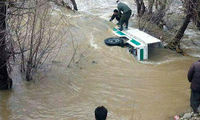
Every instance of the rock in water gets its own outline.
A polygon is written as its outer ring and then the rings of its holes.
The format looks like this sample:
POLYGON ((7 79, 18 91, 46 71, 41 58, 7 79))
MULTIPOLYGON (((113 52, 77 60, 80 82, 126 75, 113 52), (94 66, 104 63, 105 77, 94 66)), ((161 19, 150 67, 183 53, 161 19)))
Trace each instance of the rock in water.
POLYGON ((185 113, 183 117, 181 118, 186 119, 190 119, 192 117, 192 113, 185 113))
POLYGON ((97 62, 96 61, 92 61, 93 64, 97 64, 97 62))

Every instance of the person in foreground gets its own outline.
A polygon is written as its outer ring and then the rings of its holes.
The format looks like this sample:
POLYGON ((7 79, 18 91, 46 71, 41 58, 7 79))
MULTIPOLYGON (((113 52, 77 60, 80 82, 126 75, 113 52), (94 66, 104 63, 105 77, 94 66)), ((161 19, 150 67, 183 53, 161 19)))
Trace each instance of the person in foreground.
POLYGON ((113 14, 110 20, 110 22, 114 20, 116 17, 117 22, 118 21, 117 25, 119 25, 120 19, 121 17, 118 10, 116 8, 113 12, 113 14))
POLYGON ((118 0, 116 1, 118 5, 117 6, 119 13, 120 17, 121 15, 120 22, 120 26, 119 30, 122 31, 123 29, 123 25, 125 22, 126 28, 127 29, 128 29, 128 25, 130 17, 131 17, 132 11, 126 4, 121 2, 118 0))
POLYGON ((107 116, 107 112, 108 112, 106 108, 104 106, 100 106, 96 108, 95 111, 95 119, 98 120, 106 120, 107 116))
POLYGON ((199 107, 200 103, 200 60, 198 60, 198 61, 192 64, 188 72, 188 79, 190 83, 191 81, 191 91, 190 104, 193 110, 194 114, 198 114, 200 111, 199 107))

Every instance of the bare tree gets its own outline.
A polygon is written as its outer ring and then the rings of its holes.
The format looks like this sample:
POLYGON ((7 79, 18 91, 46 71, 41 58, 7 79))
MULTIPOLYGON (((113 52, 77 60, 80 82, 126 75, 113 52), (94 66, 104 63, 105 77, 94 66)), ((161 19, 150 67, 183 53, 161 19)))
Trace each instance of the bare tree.
POLYGON ((7 64, 9 59, 9 55, 7 49, 6 32, 6 21, 7 7, 5 2, 1 1, 0 6, 0 51, 1 55, 0 60, 0 87, 1 91, 2 89, 6 90, 4 89, 10 89, 12 86, 12 79, 9 77, 7 69, 7 64))
POLYGON ((137 7, 137 13, 140 18, 144 13, 146 9, 145 5, 143 0, 135 0, 137 7))
POLYGON ((153 7, 155 0, 148 0, 148 13, 151 14, 152 14, 153 10, 153 7))
POLYGON ((176 35, 172 41, 167 45, 167 47, 173 50, 175 50, 179 53, 183 54, 183 50, 180 48, 180 44, 181 40, 184 35, 184 33, 188 26, 191 20, 196 24, 196 25, 198 29, 200 25, 199 24, 200 18, 199 14, 200 16, 200 1, 196 0, 183 0, 184 5, 185 9, 185 13, 186 15, 182 25, 178 31, 176 35))
POLYGON ((14 14, 10 16, 10 18, 9 22, 10 28, 15 33, 11 33, 13 38, 16 43, 16 45, 15 50, 19 51, 21 68, 21 72, 25 74, 25 78, 29 81, 32 80, 33 73, 35 73, 40 67, 49 57, 52 53, 52 52, 57 45, 59 40, 63 36, 59 36, 59 34, 56 34, 57 28, 58 30, 59 21, 55 22, 50 21, 52 20, 51 11, 51 7, 48 1, 42 0, 32 0, 34 1, 29 1, 19 5, 15 5, 18 6, 12 10, 14 14), (18 9, 21 8, 23 9, 18 9))
POLYGON ((144 27, 145 26, 149 24, 155 24, 160 26, 162 25, 164 20, 163 19, 165 15, 165 14, 168 9, 167 4, 169 7, 169 1, 171 0, 149 0, 147 1, 148 6, 147 8, 143 0, 135 0, 137 6, 138 18, 139 16, 139 21, 143 21, 144 25, 141 26, 144 26, 141 28, 140 29, 144 30, 144 27), (152 9, 155 8, 157 9, 152 9))
POLYGON ((59 21, 56 23, 51 21, 51 7, 48 0, 30 0, 32 1, 12 2, 0 1, 0 13, 1 11, 0 18, 0 50, 1 54, 0 61, 0 89, 9 89, 12 85, 12 81, 8 73, 7 66, 9 62, 9 58, 12 54, 14 59, 16 56, 18 61, 20 61, 21 68, 21 72, 24 73, 26 80, 32 80, 33 73, 37 71, 49 57, 51 54, 55 54, 53 51, 55 47, 57 47, 59 41, 64 36, 60 36, 57 32, 59 25, 59 21), (11 41, 14 41, 15 44, 9 45, 11 41), (7 15, 8 7, 9 6, 9 12, 7 15), (7 27, 6 25, 7 22, 7 27), (9 40, 8 38, 9 35, 9 40))

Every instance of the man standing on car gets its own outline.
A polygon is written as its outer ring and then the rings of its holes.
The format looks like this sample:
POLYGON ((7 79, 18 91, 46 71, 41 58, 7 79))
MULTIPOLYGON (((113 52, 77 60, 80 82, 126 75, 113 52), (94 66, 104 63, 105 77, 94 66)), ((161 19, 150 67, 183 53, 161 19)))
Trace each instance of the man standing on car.
POLYGON ((122 31, 123 29, 123 25, 125 22, 126 28, 127 29, 128 29, 128 25, 130 17, 131 17, 132 11, 126 4, 121 2, 118 0, 116 1, 118 5, 117 6, 119 13, 120 17, 121 15, 120 22, 120 26, 119 30, 122 31))
POLYGON ((199 113, 200 111, 199 112, 198 108, 200 104, 200 60, 198 60, 198 61, 192 64, 188 72, 188 79, 190 83, 191 81, 191 91, 190 104, 194 112, 195 113, 199 113))

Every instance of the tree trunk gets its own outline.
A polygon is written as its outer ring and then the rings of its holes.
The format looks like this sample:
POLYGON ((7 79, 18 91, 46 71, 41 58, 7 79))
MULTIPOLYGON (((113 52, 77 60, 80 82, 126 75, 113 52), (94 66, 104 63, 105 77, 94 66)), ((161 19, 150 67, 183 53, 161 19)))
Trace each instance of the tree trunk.
POLYGON ((198 12, 197 20, 196 25, 199 30, 200 30, 200 12, 198 12))
POLYGON ((12 80, 10 78, 8 74, 7 67, 7 63, 9 59, 8 60, 9 56, 8 53, 6 51, 6 36, 5 38, 6 34, 6 13, 7 9, 6 8, 6 4, 4 3, 0 3, 0 54, 1 52, 0 59, 0 90, 4 90, 9 89, 12 87, 12 80))
POLYGON ((74 10, 78 11, 77 5, 75 0, 71 0, 72 4, 73 4, 74 10))
POLYGON ((152 14, 153 10, 153 7, 155 0, 148 0, 148 13, 151 14, 152 14))
POLYGON ((141 0, 141 14, 140 12, 141 16, 144 15, 144 14, 146 10, 145 4, 144 4, 143 0, 141 0))
POLYGON ((173 50, 175 50, 179 53, 180 53, 184 52, 180 49, 180 41, 184 35, 185 30, 186 30, 188 25, 189 25, 192 15, 190 14, 186 15, 186 16, 182 26, 181 27, 177 33, 175 37, 172 42, 169 43, 167 47, 173 50))
POLYGON ((141 8, 141 6, 139 2, 139 0, 135 0, 137 8, 137 12, 138 16, 139 16, 141 8))
POLYGON ((200 21, 197 21, 196 26, 198 29, 199 31, 200 29, 200 21))
POLYGON ((166 8, 167 4, 167 0, 162 0, 162 2, 160 2, 159 6, 160 6, 159 10, 162 11, 164 11, 166 8))
POLYGON ((146 8, 144 4, 143 0, 135 0, 137 7, 137 13, 139 17, 143 16, 144 12, 145 12, 146 8))

